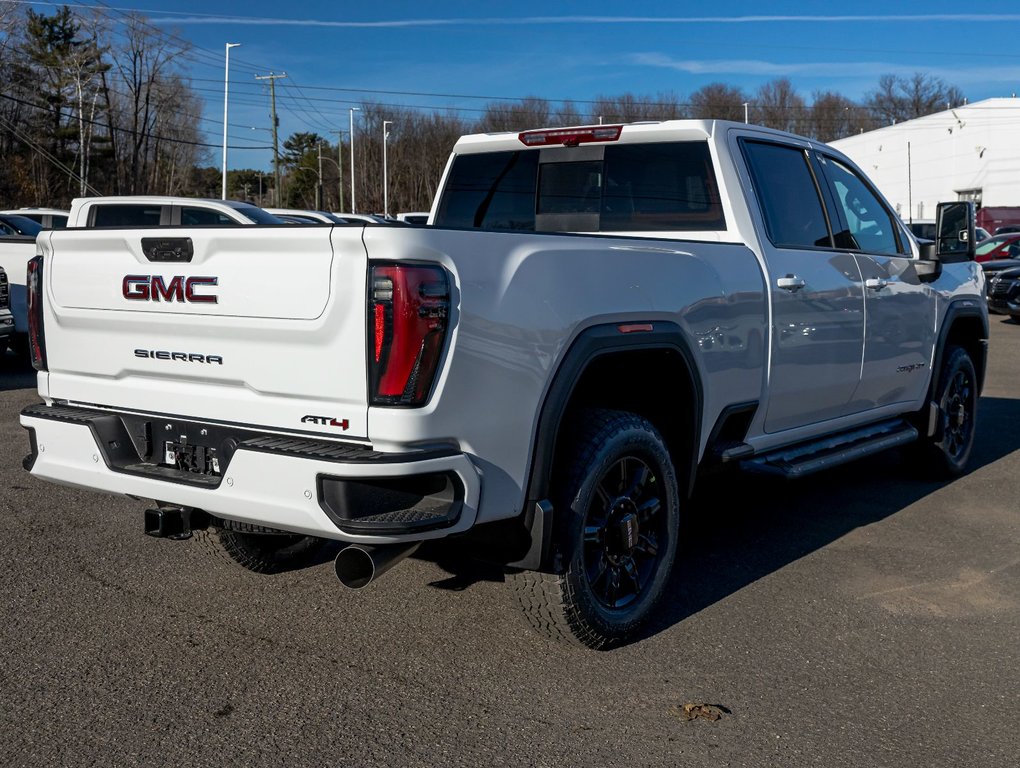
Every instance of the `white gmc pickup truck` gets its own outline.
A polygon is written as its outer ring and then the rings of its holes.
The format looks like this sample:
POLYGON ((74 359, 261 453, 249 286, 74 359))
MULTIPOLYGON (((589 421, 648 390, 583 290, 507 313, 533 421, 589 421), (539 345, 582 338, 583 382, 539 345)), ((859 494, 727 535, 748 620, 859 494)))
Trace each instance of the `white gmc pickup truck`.
POLYGON ((336 573, 347 586, 362 587, 428 539, 451 537, 472 554, 501 561, 535 628, 597 649, 634 637, 668 584, 682 514, 699 473, 715 466, 796 477, 902 444, 933 472, 949 477, 964 471, 974 438, 976 406, 985 371, 988 328, 981 269, 973 261, 974 208, 967 202, 940 206, 937 242, 920 246, 853 162, 822 143, 728 121, 676 121, 463 137, 451 156, 428 226, 192 227, 45 232, 29 268, 30 343, 43 402, 21 413, 32 447, 24 466, 40 479, 156 500, 145 514, 146 533, 183 539, 198 531, 248 568, 271 572, 300 561, 329 538, 349 543, 336 557, 336 573))

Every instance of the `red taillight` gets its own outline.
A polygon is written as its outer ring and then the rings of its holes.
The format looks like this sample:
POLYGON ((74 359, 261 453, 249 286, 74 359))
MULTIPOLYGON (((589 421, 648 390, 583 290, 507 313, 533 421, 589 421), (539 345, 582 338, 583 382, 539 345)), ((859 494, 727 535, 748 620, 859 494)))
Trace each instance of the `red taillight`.
POLYGON ((519 141, 528 146, 538 146, 555 145, 576 146, 582 143, 587 143, 619 140, 623 125, 602 125, 547 130, 527 131, 519 134, 519 141))
POLYGON ((369 322, 371 332, 369 362, 371 403, 375 405, 421 405, 428 399, 444 345, 450 304, 449 284, 445 270, 437 266, 397 264, 381 264, 370 267, 369 322))
POLYGON ((36 256, 28 261, 26 281, 27 285, 27 307, 29 338, 29 345, 32 363, 35 369, 39 371, 46 371, 47 367, 44 332, 42 299, 43 291, 43 262, 41 256, 36 256))

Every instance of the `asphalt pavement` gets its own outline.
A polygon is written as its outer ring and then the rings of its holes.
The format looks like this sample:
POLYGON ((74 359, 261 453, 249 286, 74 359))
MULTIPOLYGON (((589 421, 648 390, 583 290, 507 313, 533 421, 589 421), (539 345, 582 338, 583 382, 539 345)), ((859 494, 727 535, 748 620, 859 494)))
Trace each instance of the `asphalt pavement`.
POLYGON ((29 443, 16 418, 23 407, 37 401, 33 373, 9 355, 0 371, 0 765, 5 766, 651 766, 894 766, 1016 768, 1020 758, 1020 327, 993 315, 990 371, 979 409, 979 434, 969 474, 947 485, 924 481, 893 452, 793 484, 729 476, 705 484, 691 504, 669 596, 642 639, 604 654, 551 643, 530 632, 500 571, 436 547, 406 561, 362 592, 347 591, 335 580, 328 552, 312 567, 273 576, 249 574, 197 540, 169 542, 142 535, 143 502, 37 482, 20 465, 29 443))

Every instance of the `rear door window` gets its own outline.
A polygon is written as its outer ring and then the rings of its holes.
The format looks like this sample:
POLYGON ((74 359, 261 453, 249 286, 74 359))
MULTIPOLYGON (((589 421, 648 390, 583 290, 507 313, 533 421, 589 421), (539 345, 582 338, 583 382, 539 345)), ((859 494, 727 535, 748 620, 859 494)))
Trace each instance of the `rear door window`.
POLYGON ((828 222, 807 153, 798 147, 757 141, 743 141, 742 146, 769 240, 778 247, 793 248, 829 248, 833 246, 828 222))

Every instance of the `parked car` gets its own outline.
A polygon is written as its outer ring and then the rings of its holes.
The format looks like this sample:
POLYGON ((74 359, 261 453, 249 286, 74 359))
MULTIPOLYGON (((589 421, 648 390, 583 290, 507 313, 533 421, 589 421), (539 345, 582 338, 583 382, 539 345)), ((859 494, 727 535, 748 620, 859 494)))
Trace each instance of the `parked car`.
POLYGON ((1015 322, 1020 321, 1020 265, 998 271, 986 284, 986 292, 989 310, 998 314, 1006 314, 1015 322))
POLYGON ((10 345, 20 349, 27 349, 28 322, 26 296, 26 282, 27 262, 35 255, 37 235, 42 231, 41 226, 32 220, 16 215, 0 215, 0 270, 5 271, 5 290, 7 306, 14 317, 14 330, 17 336, 13 338, 7 338, 4 348, 10 345))
POLYGON ((924 240, 934 241, 936 236, 935 225, 935 220, 923 220, 919 219, 909 222, 908 227, 915 237, 924 240))
POLYGON ((258 207, 246 202, 227 200, 199 199, 163 196, 106 196, 78 198, 72 201, 68 222, 68 227, 83 228, 137 227, 180 225, 185 226, 218 226, 280 224, 285 223, 258 207))
POLYGON ((1020 233, 1020 226, 1016 225, 1009 225, 998 227, 995 231, 995 235, 1002 235, 1007 234, 1020 233))
POLYGON ((429 212, 405 212, 396 214, 396 219, 412 225, 423 225, 427 224, 429 217, 429 212))
POLYGON ((263 210, 285 221, 296 223, 316 224, 320 223, 335 224, 345 224, 349 222, 337 215, 329 212, 322 211, 295 209, 271 208, 265 208, 263 210))
POLYGON ((59 209, 49 208, 37 208, 27 207, 18 209, 4 211, 0 211, 0 215, 10 214, 17 215, 33 220, 39 224, 45 229, 54 228, 62 228, 66 227, 68 216, 68 211, 59 209))
POLYGON ((371 214, 360 214, 345 212, 334 212, 334 215, 343 219, 348 223, 356 223, 361 222, 371 224, 395 224, 400 223, 395 220, 389 219, 382 216, 371 214))
MULTIPOLYGON (((915 236, 922 240, 929 240, 934 241, 935 237, 935 224, 934 220, 924 219, 919 219, 911 222, 908 227, 915 236)), ((978 244, 992 235, 983 227, 977 226, 975 229, 975 242, 978 244)))
POLYGON ((975 252, 975 259, 979 262, 987 262, 1008 259, 1020 258, 1020 233, 996 235, 978 243, 975 252))
POLYGON ((9 344, 15 332, 14 320, 10 307, 10 289, 7 276, 5 270, 0 266, 0 358, 3 358, 6 353, 9 344))
POLYGON ((0 236, 9 237, 36 237, 43 227, 34 221, 20 215, 14 214, 0 214, 0 236))

